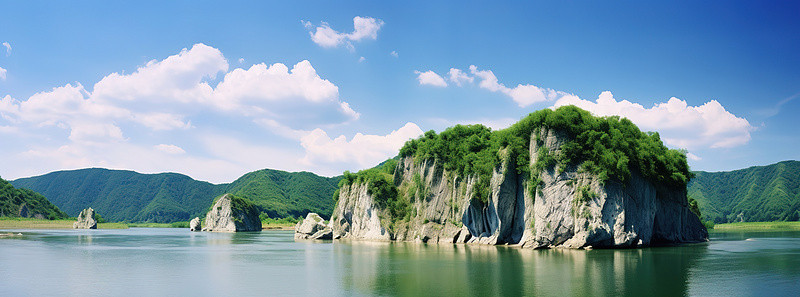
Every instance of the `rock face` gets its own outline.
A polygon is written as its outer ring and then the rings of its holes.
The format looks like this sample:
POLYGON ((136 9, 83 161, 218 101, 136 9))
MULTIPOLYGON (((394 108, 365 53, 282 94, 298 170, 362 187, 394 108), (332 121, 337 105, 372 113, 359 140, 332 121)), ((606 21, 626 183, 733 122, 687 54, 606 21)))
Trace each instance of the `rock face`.
POLYGON ((95 213, 92 208, 82 210, 73 226, 74 229, 97 229, 97 223, 94 217, 95 213))
MULTIPOLYGON (((624 183, 611 180, 603 182, 597 177, 574 168, 558 168, 554 166, 541 172, 539 179, 543 182, 537 190, 530 190, 528 174, 519 174, 505 151, 500 151, 502 162, 494 169, 487 198, 483 199, 472 198, 476 183, 475 176, 459 176, 446 171, 434 160, 417 161, 408 156, 400 161, 393 176, 398 189, 416 187, 411 219, 392 223, 386 210, 379 209, 368 192, 366 183, 355 183, 342 187, 331 221, 334 237, 373 240, 388 240, 449 243, 511 244, 534 248, 562 247, 571 248, 616 248, 705 241, 708 235, 700 220, 688 208, 686 189, 653 184, 632 170, 630 178, 624 183)), ((567 140, 565 135, 543 128, 537 134, 531 135, 530 146, 531 164, 535 164, 538 152, 541 147, 555 154, 567 140)))
POLYGON ((295 239, 313 239, 328 240, 333 239, 333 234, 331 226, 325 224, 323 219, 317 213, 309 213, 306 218, 295 226, 295 239))
POLYGON ((190 221, 190 231, 201 231, 201 225, 199 217, 196 217, 190 221))
POLYGON ((221 232, 261 231, 261 223, 259 217, 259 211, 250 201, 229 194, 225 194, 216 201, 206 216, 205 221, 206 226, 202 231, 221 232))

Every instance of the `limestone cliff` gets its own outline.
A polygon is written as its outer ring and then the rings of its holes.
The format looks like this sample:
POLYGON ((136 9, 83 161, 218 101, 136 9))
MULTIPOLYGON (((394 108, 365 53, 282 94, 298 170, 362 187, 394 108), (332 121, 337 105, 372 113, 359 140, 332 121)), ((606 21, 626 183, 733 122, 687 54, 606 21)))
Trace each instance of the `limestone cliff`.
POLYGON ((216 201, 206 216, 205 221, 205 227, 202 231, 223 232, 261 231, 261 223, 259 217, 259 211, 252 203, 245 199, 234 196, 229 194, 225 194, 216 201))
MULTIPOLYGON (((539 184, 531 190, 529 173, 519 173, 506 149, 501 149, 499 153, 501 161, 492 172, 488 191, 477 191, 477 175, 462 176, 449 172, 435 159, 422 160, 406 157, 399 161, 393 175, 399 194, 410 196, 411 212, 403 218, 391 218, 389 211, 374 200, 366 182, 356 182, 340 188, 338 201, 331 220, 334 237, 373 240, 388 240, 448 243, 511 244, 535 248, 558 247, 576 248, 601 247, 616 248, 705 241, 708 235, 700 220, 687 207, 686 188, 656 184, 644 178, 634 170, 624 183, 613 179, 604 181, 577 166, 551 165, 537 173, 539 184), (486 193, 486 197, 475 197, 478 192, 486 193)), ((530 164, 535 166, 541 148, 551 154, 557 154, 569 136, 543 127, 530 135, 530 164)))

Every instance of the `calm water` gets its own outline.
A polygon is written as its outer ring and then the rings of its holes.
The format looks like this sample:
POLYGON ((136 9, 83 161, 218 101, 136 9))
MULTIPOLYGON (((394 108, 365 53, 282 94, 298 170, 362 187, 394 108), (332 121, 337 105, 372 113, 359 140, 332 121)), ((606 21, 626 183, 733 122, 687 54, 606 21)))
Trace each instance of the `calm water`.
POLYGON ((0 296, 215 296, 292 295, 342 296, 387 295, 513 296, 528 295, 554 296, 643 295, 679 296, 800 296, 800 232, 713 234, 711 243, 686 246, 627 250, 525 250, 503 247, 373 243, 328 243, 294 242, 291 232, 275 231, 230 234, 212 233, 193 233, 183 229, 134 228, 125 230, 11 230, 25 234, 19 239, 0 239, 0 296))

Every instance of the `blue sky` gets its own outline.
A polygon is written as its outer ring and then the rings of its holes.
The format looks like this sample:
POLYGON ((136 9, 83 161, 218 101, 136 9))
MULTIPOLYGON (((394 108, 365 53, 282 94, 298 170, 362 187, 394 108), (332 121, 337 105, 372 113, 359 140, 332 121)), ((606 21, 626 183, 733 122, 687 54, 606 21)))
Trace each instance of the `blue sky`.
POLYGON ((329 176, 370 167, 395 154, 405 140, 429 129, 440 131, 454 124, 482 123, 500 129, 536 110, 573 103, 600 115, 618 114, 630 118, 644 130, 658 131, 669 147, 689 149, 692 170, 729 170, 799 158, 800 99, 800 4, 789 2, 750 3, 737 1, 668 3, 573 1, 566 3, 487 2, 404 2, 400 3, 310 2, 306 1, 217 3, 201 1, 152 2, 86 1, 74 2, 0 1, 0 170, 0 176, 9 180, 63 169, 102 167, 150 172, 180 172, 201 180, 228 182, 249 171, 265 168, 313 172, 329 176))

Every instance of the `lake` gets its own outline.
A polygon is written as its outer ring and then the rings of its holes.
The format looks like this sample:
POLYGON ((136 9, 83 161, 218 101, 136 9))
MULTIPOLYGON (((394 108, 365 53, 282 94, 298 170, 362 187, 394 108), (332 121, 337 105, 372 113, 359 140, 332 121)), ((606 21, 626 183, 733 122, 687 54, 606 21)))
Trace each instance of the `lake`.
POLYGON ((502 246, 436 245, 396 243, 346 242, 341 243, 295 242, 291 231, 268 231, 252 233, 199 233, 181 229, 134 228, 123 230, 5 230, 0 232, 24 233, 21 237, 0 239, 0 296, 293 296, 394 296, 436 295, 441 296, 514 296, 529 295, 554 296, 800 296, 800 232, 746 233, 712 233, 712 242, 685 246, 621 250, 529 250, 502 246))

